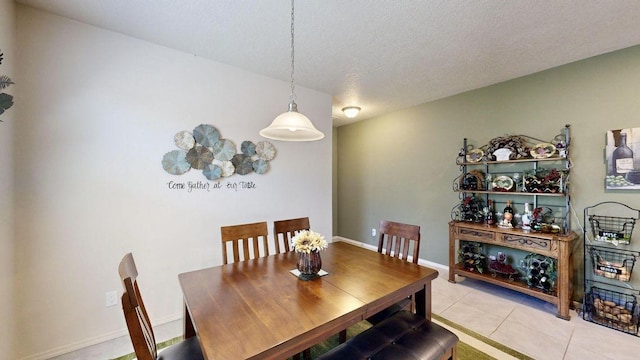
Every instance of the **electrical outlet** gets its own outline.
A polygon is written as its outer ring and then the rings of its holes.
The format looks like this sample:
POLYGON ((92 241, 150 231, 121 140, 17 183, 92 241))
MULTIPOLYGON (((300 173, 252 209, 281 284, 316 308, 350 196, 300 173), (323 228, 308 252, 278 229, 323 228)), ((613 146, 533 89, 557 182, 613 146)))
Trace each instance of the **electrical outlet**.
POLYGON ((108 307, 117 305, 118 292, 116 291, 110 291, 106 293, 105 298, 105 306, 108 307))
POLYGON ((372 228, 371 233, 372 236, 375 237, 377 232, 375 228, 372 228))

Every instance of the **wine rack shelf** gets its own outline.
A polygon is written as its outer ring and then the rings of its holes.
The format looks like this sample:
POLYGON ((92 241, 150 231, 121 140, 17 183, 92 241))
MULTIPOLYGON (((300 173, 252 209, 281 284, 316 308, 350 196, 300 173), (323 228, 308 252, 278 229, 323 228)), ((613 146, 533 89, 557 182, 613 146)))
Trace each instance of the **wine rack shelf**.
POLYGON ((520 195, 526 196, 529 195, 541 196, 558 197, 564 197, 567 195, 564 193, 539 193, 519 192, 515 191, 509 192, 499 192, 495 191, 477 190, 455 190, 461 193, 476 194, 483 194, 506 195, 513 195, 511 196, 520 195))
POLYGON ((460 264, 455 264, 455 273, 468 278, 479 280, 520 292, 543 300, 556 305, 558 304, 558 297, 553 294, 546 293, 539 289, 535 288, 529 287, 525 281, 517 280, 512 280, 507 277, 493 276, 489 271, 482 273, 475 271, 468 271, 460 264))
MULTIPOLYGON (((465 139, 455 163, 460 167, 460 175, 453 180, 452 189, 459 195, 460 203, 453 208, 451 215, 452 220, 483 223, 490 199, 494 205, 503 204, 508 199, 522 211, 525 202, 540 211, 544 218, 537 221, 545 230, 549 226, 568 234, 571 228, 569 209, 569 174, 571 167, 571 161, 569 157, 570 141, 570 126, 566 124, 561 133, 552 140, 557 146, 550 143, 540 143, 534 146, 531 140, 542 141, 521 135, 501 137, 494 139, 488 144, 476 149, 465 139), (499 158, 496 154, 503 150, 510 151, 508 158, 499 158), (542 155, 534 151, 543 148, 547 151, 542 155)), ((513 223, 516 227, 521 224, 513 223)))
POLYGON ((561 235, 547 233, 527 232, 520 229, 510 229, 460 221, 450 221, 449 226, 449 281, 455 284, 457 275, 486 282, 526 294, 556 305, 558 309, 557 316, 566 320, 570 319, 569 311, 571 303, 573 271, 573 260, 572 243, 578 236, 573 232, 561 235), (456 259, 456 248, 460 241, 469 241, 521 250, 530 253, 539 254, 557 260, 555 291, 547 293, 535 287, 529 287, 526 282, 511 279, 507 277, 492 276, 490 272, 480 273, 476 271, 467 271, 456 259))
MULTIPOLYGON (((449 224, 449 281, 456 283, 456 275, 487 282, 529 295, 557 305, 557 316, 568 321, 573 289, 573 243, 577 236, 571 229, 569 211, 569 173, 571 162, 569 157, 570 139, 569 125, 565 125, 560 134, 552 140, 553 144, 522 135, 495 138, 485 145, 476 149, 468 145, 466 137, 456 162, 460 169, 460 174, 453 182, 453 191, 459 194, 460 203, 452 209, 452 220, 449 224), (554 271, 551 280, 553 284, 542 282, 527 280, 528 276, 502 276, 491 272, 489 268, 482 272, 474 271, 457 262, 456 256, 461 242, 476 242, 494 247, 520 250, 528 253, 527 257, 552 261, 554 271), (534 209, 532 216, 531 229, 523 230, 520 223, 497 217, 491 222, 485 224, 491 200, 495 205, 499 202, 521 205, 528 202, 534 209)), ((520 215, 515 208, 514 220, 520 215)))

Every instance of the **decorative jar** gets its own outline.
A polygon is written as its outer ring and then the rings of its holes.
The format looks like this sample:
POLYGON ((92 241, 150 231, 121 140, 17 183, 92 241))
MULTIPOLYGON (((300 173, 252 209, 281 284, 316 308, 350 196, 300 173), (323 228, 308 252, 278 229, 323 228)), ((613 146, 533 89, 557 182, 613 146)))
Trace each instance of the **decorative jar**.
POLYGON ((309 252, 298 252, 298 257, 297 268, 300 272, 301 276, 308 277, 317 275, 320 270, 322 266, 322 262, 320 252, 317 250, 309 252))
POLYGON ((313 279, 318 276, 318 272, 321 270, 322 264, 320 252, 328 247, 328 244, 324 237, 318 233, 308 230, 302 230, 294 236, 291 241, 291 245, 298 255, 298 258, 296 266, 300 273, 299 278, 305 280, 313 279))

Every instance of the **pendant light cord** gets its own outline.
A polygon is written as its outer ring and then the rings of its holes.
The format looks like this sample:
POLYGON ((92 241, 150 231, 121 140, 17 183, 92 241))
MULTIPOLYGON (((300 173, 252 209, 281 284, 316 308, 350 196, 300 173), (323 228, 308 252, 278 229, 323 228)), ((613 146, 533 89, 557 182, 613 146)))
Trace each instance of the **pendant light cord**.
POLYGON ((290 103, 294 103, 295 102, 295 98, 294 87, 295 89, 294 80, 294 56, 295 58, 294 51, 294 0, 291 0, 291 77, 290 75, 291 81, 291 86, 290 103))
POLYGON ((287 111, 277 116, 267 128, 262 129, 259 133, 262 136, 270 139, 286 141, 316 141, 324 138, 324 134, 315 127, 309 118, 298 112, 297 105, 295 102, 295 86, 294 71, 295 67, 294 34, 294 0, 291 0, 291 55, 291 90, 289 106, 287 111))

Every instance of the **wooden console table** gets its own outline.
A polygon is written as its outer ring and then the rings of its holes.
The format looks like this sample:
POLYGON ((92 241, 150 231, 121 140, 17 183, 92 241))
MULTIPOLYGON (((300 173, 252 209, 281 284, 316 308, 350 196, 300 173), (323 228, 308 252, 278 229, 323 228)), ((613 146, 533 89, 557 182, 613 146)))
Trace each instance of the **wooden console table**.
POLYGON ((468 222, 453 221, 449 222, 449 281, 455 283, 455 274, 487 282, 529 295, 557 305, 558 310, 557 316, 566 320, 570 319, 569 312, 573 288, 573 242, 577 237, 576 233, 572 232, 563 235, 533 232, 526 232, 520 229, 508 229, 468 222), (456 241, 470 241, 521 250, 546 256, 557 259, 557 268, 556 289, 555 293, 546 293, 538 289, 528 287, 526 281, 512 280, 492 276, 489 272, 481 273, 467 270, 456 261, 457 257, 456 241))

